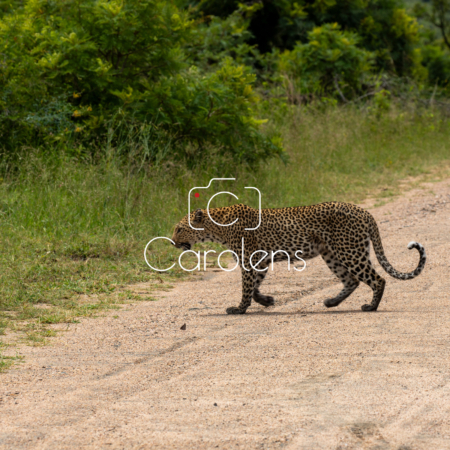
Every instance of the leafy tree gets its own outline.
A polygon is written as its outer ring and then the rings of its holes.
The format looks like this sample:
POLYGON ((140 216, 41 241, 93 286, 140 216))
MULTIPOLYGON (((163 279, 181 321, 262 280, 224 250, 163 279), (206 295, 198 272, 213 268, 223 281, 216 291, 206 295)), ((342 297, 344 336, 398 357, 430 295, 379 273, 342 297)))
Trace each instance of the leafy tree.
MULTIPOLYGON (((401 0, 299 0, 295 2, 287 0, 258 0, 262 7, 252 16, 248 30, 255 36, 247 42, 255 46, 263 53, 272 51, 276 48, 282 50, 294 48, 297 42, 307 43, 309 33, 315 27, 330 23, 337 23, 343 31, 350 31, 356 33, 361 37, 360 46, 375 54, 375 65, 380 69, 402 76, 407 75, 420 75, 420 54, 417 50, 418 36, 418 28, 417 21, 406 13, 401 0)), ((196 4, 204 14, 225 17, 238 8, 239 0, 205 0, 197 2, 193 0, 189 4, 196 4)))
POLYGON ((205 71, 211 70, 214 65, 219 63, 228 57, 233 58, 236 62, 250 66, 254 63, 255 59, 259 58, 259 52, 254 45, 249 44, 253 36, 248 29, 253 16, 261 7, 260 3, 255 3, 249 6, 242 4, 234 11, 229 15, 223 18, 215 16, 203 16, 197 19, 196 26, 192 29, 191 37, 184 47, 186 52, 196 64, 205 71))
POLYGON ((187 12, 179 9, 174 2, 165 0, 62 0, 58 2, 47 0, 27 0, 23 9, 6 15, 0 25, 0 44, 4 61, 0 67, 0 100, 3 111, 0 119, 6 124, 1 131, 5 136, 14 127, 42 136, 62 139, 65 134, 75 134, 88 141, 105 134, 112 117, 120 115, 120 123, 148 122, 170 134, 174 152, 193 161, 214 145, 222 153, 252 164, 260 158, 282 153, 279 140, 266 138, 259 130, 261 124, 253 115, 250 107, 258 98, 252 91, 254 76, 230 59, 225 59, 217 70, 210 73, 199 73, 195 59, 190 59, 185 50, 196 37, 196 25, 187 12))
POLYGON ((450 49, 450 0, 431 0, 428 5, 417 3, 414 9, 417 16, 426 20, 438 28, 444 43, 450 49))
POLYGON ((322 94, 336 93, 345 101, 347 96, 352 96, 359 91, 364 77, 371 73, 373 57, 372 53, 358 47, 360 39, 355 33, 342 31, 338 24, 326 24, 311 31, 308 35, 308 43, 303 44, 298 43, 292 51, 287 50, 280 56, 280 70, 299 80, 300 88, 304 93, 311 92, 322 94))
POLYGON ((436 44, 430 44, 424 46, 422 50, 423 54, 423 63, 427 69, 429 81, 433 84, 437 84, 441 86, 448 86, 450 79, 450 55, 448 51, 440 45, 436 44))
POLYGON ((423 65, 427 68, 429 81, 434 85, 449 86, 450 76, 450 2, 445 0, 433 0, 428 2, 417 2, 414 7, 414 11, 417 17, 422 20, 421 39, 423 58, 423 65))
POLYGON ((417 20, 407 14, 403 6, 403 2, 398 0, 348 0, 344 2, 330 1, 331 5, 322 15, 315 9, 316 20, 320 23, 324 23, 334 20, 345 30, 355 31, 361 38, 361 46, 374 53, 376 68, 401 76, 421 76, 420 58, 420 52, 417 47, 419 37, 417 20))

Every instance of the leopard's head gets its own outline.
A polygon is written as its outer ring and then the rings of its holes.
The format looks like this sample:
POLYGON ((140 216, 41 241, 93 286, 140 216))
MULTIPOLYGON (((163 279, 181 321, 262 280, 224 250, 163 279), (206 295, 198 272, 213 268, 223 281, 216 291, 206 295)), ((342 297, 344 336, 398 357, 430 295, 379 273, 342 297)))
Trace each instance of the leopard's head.
POLYGON ((204 228, 205 222, 205 211, 198 209, 191 214, 185 216, 176 226, 172 237, 175 247, 184 249, 185 250, 190 250, 194 244, 198 243, 206 240, 208 236, 204 229, 197 229, 200 228, 204 228), (189 225, 189 217, 192 226, 189 225))

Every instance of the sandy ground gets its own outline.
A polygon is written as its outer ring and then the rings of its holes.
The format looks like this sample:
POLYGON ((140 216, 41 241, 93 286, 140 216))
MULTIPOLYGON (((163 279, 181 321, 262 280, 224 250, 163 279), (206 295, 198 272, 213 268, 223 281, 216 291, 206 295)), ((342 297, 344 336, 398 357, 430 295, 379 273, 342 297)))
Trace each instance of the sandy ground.
MULTIPOLYGON (((371 299, 371 290, 364 285, 335 310, 327 310, 321 302, 339 292, 340 286, 320 258, 310 262, 304 272, 288 272, 283 264, 268 276, 261 292, 275 295, 276 306, 266 309, 254 304, 245 316, 227 316, 224 308, 240 303, 240 273, 210 272, 160 294, 160 301, 139 303, 95 320, 85 318, 43 348, 22 347, 26 361, 0 377, 0 449, 236 449, 392 449, 397 450, 450 449, 450 180, 414 190, 390 204, 371 210, 379 223, 388 259, 398 270, 411 271, 418 263, 418 253, 405 248, 412 239, 424 244, 429 258, 424 273, 412 281, 396 281, 376 266, 388 281, 384 297, 377 313, 363 313, 359 307, 371 299)), ((138 292, 146 292, 146 284, 135 288, 138 292)))

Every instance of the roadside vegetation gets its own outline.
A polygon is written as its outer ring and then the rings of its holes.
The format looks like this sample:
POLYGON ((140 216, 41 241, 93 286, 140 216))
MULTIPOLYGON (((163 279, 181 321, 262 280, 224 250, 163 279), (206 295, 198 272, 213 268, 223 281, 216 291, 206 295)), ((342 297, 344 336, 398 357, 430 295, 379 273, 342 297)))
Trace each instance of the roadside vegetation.
MULTIPOLYGON (((399 180, 425 173, 449 160, 450 125, 447 78, 450 74, 450 56, 442 30, 433 25, 439 10, 438 1, 416 5, 394 0, 347 1, 345 8, 332 1, 289 2, 281 0, 243 4, 232 1, 76 1, 54 2, 32 0, 1 2, 0 43, 3 52, 0 62, 0 226, 2 249, 0 256, 0 335, 14 329, 37 345, 56 333, 50 324, 67 323, 125 303, 152 298, 132 291, 127 286, 147 281, 156 291, 188 274, 178 268, 162 273, 151 271, 142 257, 146 243, 155 236, 171 236, 173 227, 187 212, 188 192, 195 186, 206 186, 212 177, 235 177, 236 183, 220 182, 216 187, 239 194, 239 201, 257 207, 256 196, 244 187, 255 186, 262 192, 262 207, 296 206, 331 200, 359 201, 375 190, 391 196, 399 180)), ((147 255, 151 263, 163 269, 177 261, 179 253, 168 244, 158 242, 147 255)), ((206 207, 208 197, 201 192, 200 198, 191 197, 191 208, 206 207)), ((236 202, 232 197, 221 196, 211 207, 236 202)), ((13 361, 0 357, 0 368, 13 361)))

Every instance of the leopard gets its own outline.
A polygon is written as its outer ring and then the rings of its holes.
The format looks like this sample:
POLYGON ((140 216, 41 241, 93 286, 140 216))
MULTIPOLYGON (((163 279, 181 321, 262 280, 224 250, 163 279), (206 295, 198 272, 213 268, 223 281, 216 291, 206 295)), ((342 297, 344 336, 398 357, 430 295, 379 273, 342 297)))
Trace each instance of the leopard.
POLYGON ((267 275, 270 264, 282 261, 301 260, 306 264, 307 260, 320 256, 338 279, 342 282, 343 288, 335 297, 326 299, 323 304, 328 308, 337 307, 355 291, 362 281, 374 291, 371 303, 362 305, 361 310, 368 312, 377 311, 385 289, 386 281, 375 270, 370 257, 370 241, 372 243, 376 257, 383 269, 391 276, 400 280, 410 280, 422 273, 426 262, 426 253, 424 248, 419 242, 411 241, 406 248, 419 250, 419 263, 414 271, 407 273, 400 272, 393 268, 385 255, 378 227, 374 218, 369 212, 355 204, 339 202, 326 202, 309 206, 257 209, 241 204, 217 208, 197 209, 186 215, 174 228, 172 243, 176 248, 191 251, 193 245, 202 242, 215 242, 221 244, 234 254, 242 275, 242 295, 240 305, 226 308, 226 314, 245 314, 253 300, 264 307, 275 306, 274 297, 260 293, 261 285, 267 275))

